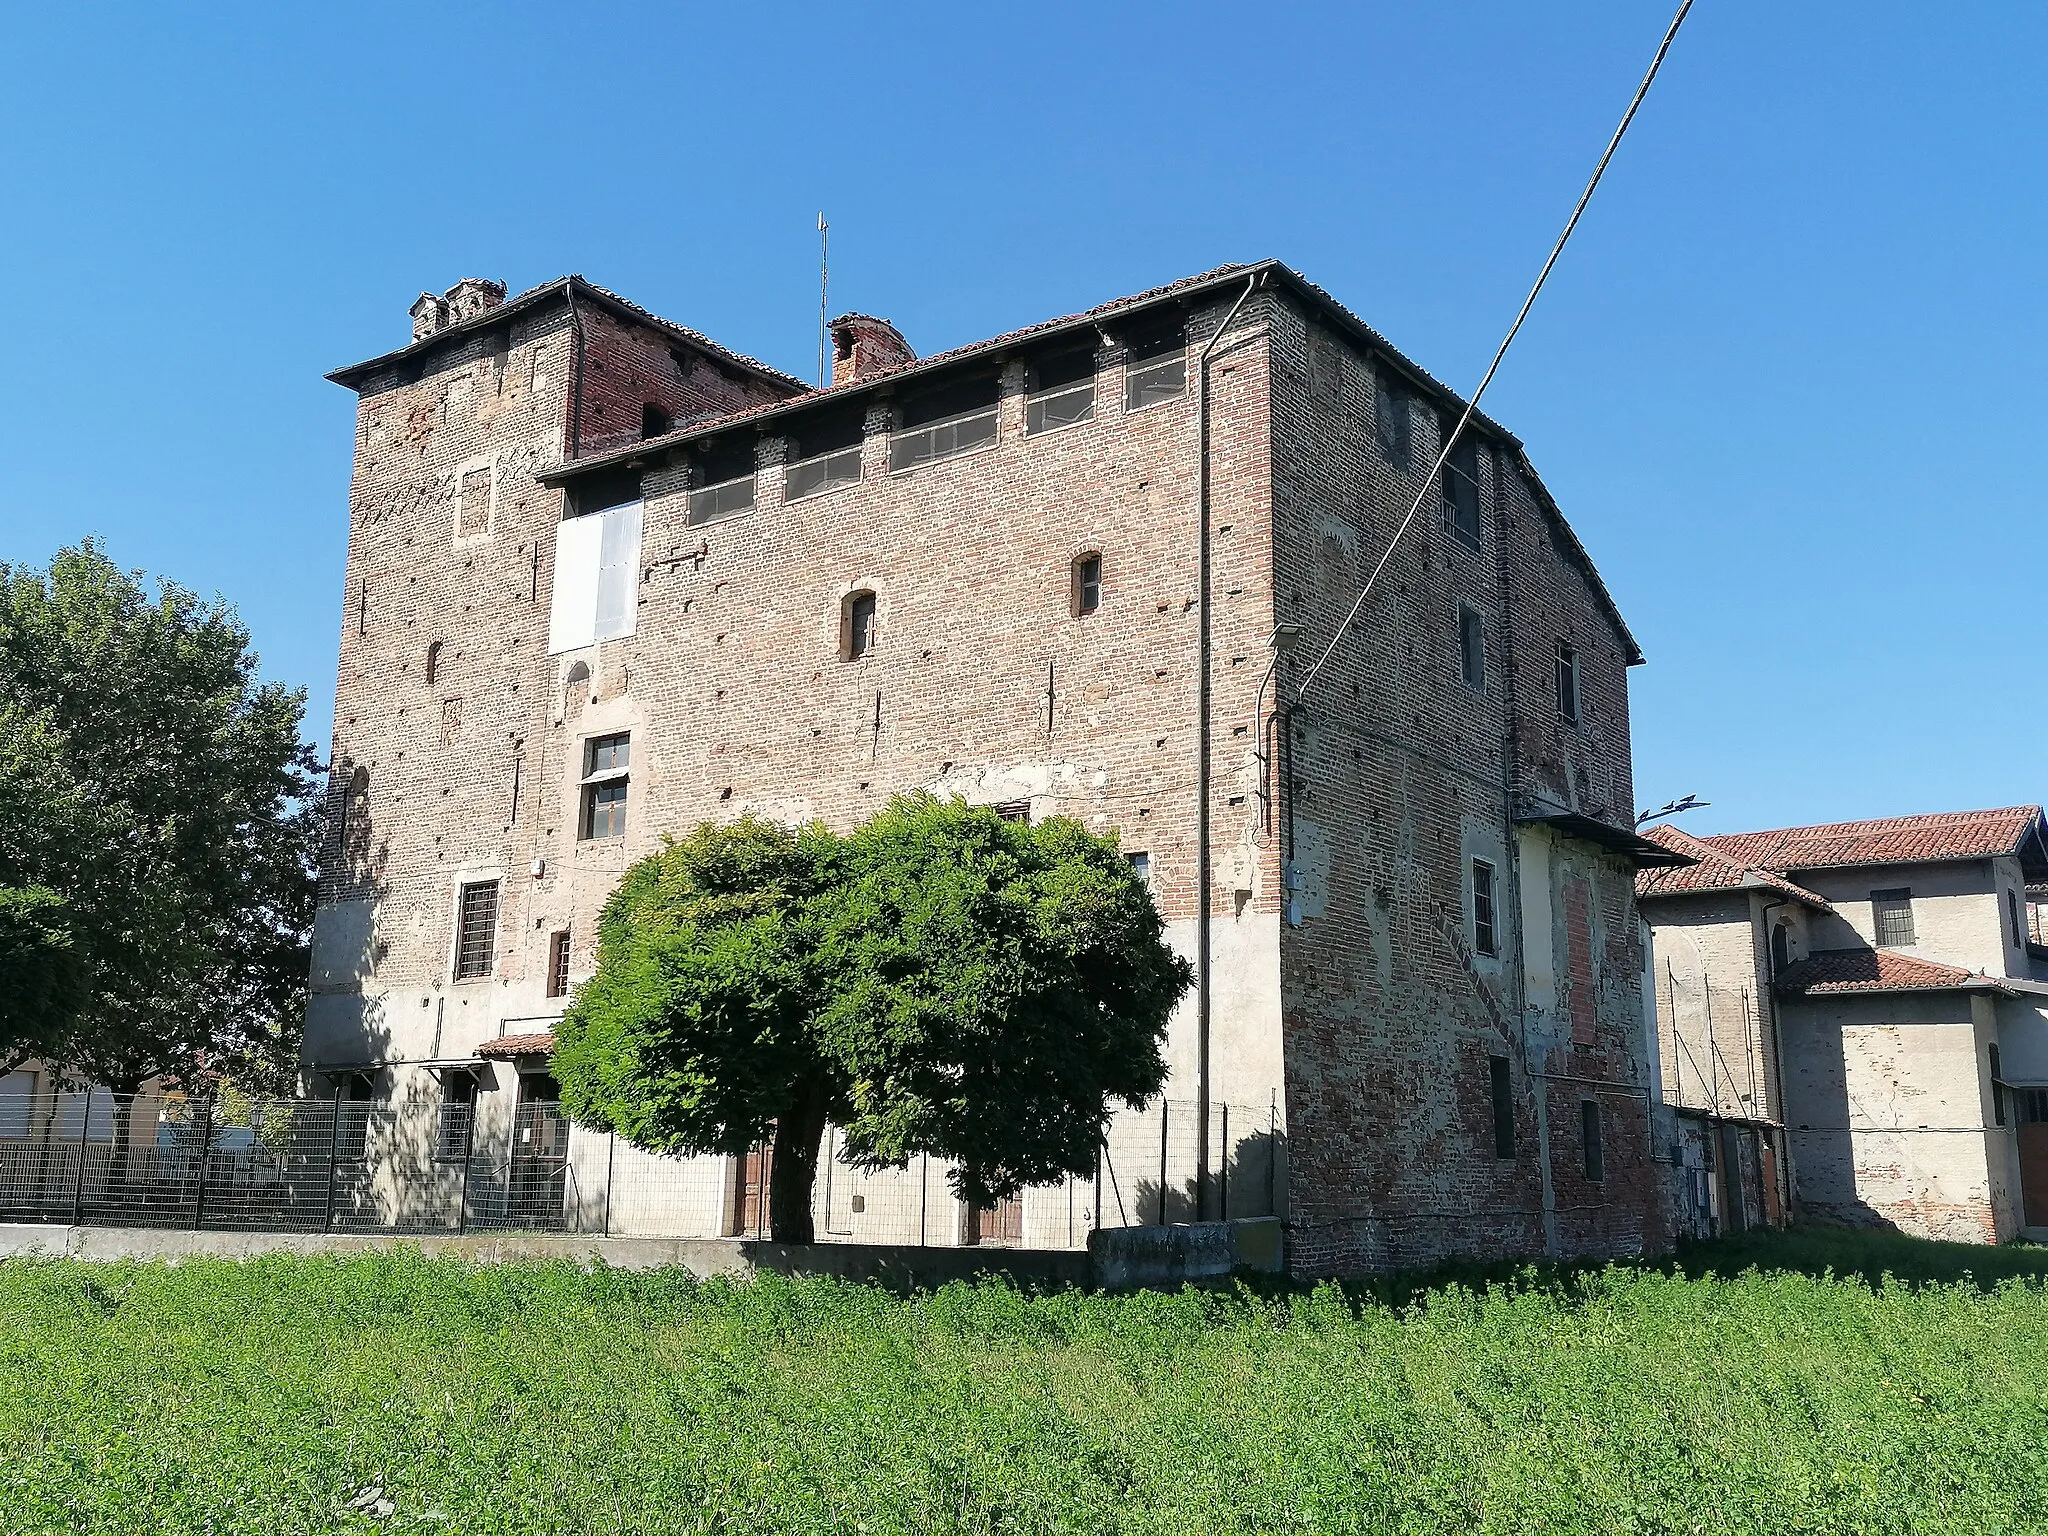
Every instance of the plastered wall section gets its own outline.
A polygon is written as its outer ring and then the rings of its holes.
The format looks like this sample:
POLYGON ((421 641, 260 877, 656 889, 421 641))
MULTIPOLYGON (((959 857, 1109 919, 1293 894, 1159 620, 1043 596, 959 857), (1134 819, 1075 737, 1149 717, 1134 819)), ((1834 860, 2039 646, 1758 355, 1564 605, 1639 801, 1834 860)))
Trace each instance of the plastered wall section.
MULTIPOLYGON (((1518 963, 1525 935, 1510 801, 1524 785, 1545 785, 1552 799, 1611 816, 1629 800, 1623 646, 1576 568, 1568 568, 1506 446, 1488 443, 1478 457, 1483 513, 1477 549, 1446 530, 1433 487, 1359 621, 1286 721, 1269 825, 1248 820, 1254 845, 1281 849, 1297 872, 1299 925, 1281 928, 1288 1075, 1291 1263, 1304 1272, 1344 1272, 1503 1252, 1629 1252, 1662 1240, 1648 1156, 1648 1058, 1631 869, 1544 836, 1539 921, 1558 959, 1533 1054, 1518 963), (1586 709, 1578 728, 1555 722, 1552 663, 1558 638, 1578 644, 1586 709), (1583 1091, 1605 1106, 1606 1177, 1596 1186, 1582 1176, 1577 1098, 1583 1091), (1493 1056, 1510 1060, 1515 1150, 1497 1156, 1491 1090, 1493 1056), (1484 677, 1466 682, 1459 647, 1460 607, 1477 612, 1485 638, 1484 677), (1476 928, 1471 869, 1476 859, 1495 872, 1493 952, 1476 928), (1534 755, 1523 765, 1507 749, 1511 721, 1534 755)), ((1439 445, 1436 413, 1404 388, 1411 450, 1397 463, 1377 429, 1377 394, 1394 380, 1392 363, 1365 355, 1291 305, 1273 318, 1275 615, 1306 632, 1287 687, 1323 650, 1418 491, 1439 445)))
POLYGON ((1817 949, 1874 947, 1876 938, 1871 892, 1903 888, 1911 890, 1915 940, 1899 949, 1923 958, 1997 976, 2029 974, 2024 953, 2007 935, 2002 890, 2020 886, 2017 860, 1984 860, 1889 866, 1871 866, 1801 873, 1797 878, 1836 907, 1835 916, 1818 916, 1814 924, 1813 941, 1817 949))
POLYGON ((2016 1232, 2018 1215, 2011 1128, 1994 1126, 1985 1060, 1996 1026, 1989 1000, 1959 991, 1868 996, 1785 1005, 1788 1123, 1801 1214, 1854 1226, 1885 1227, 1942 1240, 1996 1242, 2016 1232))
POLYGON ((1794 963, 1808 954, 1806 908, 1793 904, 1764 909, 1765 898, 1756 892, 1733 891, 1692 896, 1656 898, 1643 904, 1653 932, 1652 983, 1659 1034, 1660 1087, 1665 1102, 1729 1117, 1773 1121, 1782 1120, 1777 1087, 1777 1051, 1773 1024, 1768 927, 1783 922, 1789 927, 1787 960, 1794 963))

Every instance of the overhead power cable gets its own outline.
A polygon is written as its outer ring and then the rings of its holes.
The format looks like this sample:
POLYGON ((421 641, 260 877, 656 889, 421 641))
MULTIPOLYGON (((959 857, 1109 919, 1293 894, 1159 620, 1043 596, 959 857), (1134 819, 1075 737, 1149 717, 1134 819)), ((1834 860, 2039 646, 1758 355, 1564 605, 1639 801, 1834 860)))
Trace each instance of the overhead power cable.
POLYGON ((1296 687, 1297 697, 1304 696, 1310 684, 1333 656, 1346 633, 1357 618, 1401 540, 1431 493, 1438 487, 1444 467, 1579 222, 1618 147, 1659 72, 1694 0, 1682 0, 1637 90, 1514 321, 1451 432, 1445 436, 1438 455, 1417 496, 1400 523, 1343 621, 1339 625, 1323 653, 1301 678, 1296 687))

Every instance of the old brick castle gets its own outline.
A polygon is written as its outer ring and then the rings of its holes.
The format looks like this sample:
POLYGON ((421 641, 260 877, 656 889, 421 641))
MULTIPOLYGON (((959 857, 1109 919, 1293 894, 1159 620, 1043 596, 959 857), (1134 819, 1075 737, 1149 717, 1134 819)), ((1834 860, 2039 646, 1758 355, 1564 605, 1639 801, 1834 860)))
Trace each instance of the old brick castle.
MULTIPOLYGON (((1649 1130, 1658 1072, 1634 882, 1638 867, 1688 860, 1633 833, 1627 669, 1642 658, 1597 572, 1510 432, 1476 417, 1357 624, 1304 692, 1305 659, 1322 652, 1430 471, 1459 400, 1321 290, 1277 262, 1227 268, 921 361, 888 321, 852 314, 832 323, 833 382, 815 389, 571 276, 514 296, 476 279, 415 304, 410 344, 331 375, 359 395, 333 756, 333 815, 318 912, 305 1070, 317 1092, 470 1105, 478 1136, 549 1093, 550 1030, 592 962, 596 913, 624 867, 670 832, 746 812, 846 826, 913 787, 1117 832, 1199 975, 1168 1041, 1181 1147, 1148 1195, 1171 1220, 1237 1214, 1256 1180, 1285 1219, 1290 1267, 1314 1275, 1502 1253, 1624 1254, 1664 1247, 1671 1217, 1649 1130)), ((606 1223, 710 1235, 743 1227, 759 1172, 742 1159, 699 1159, 631 1214, 607 1192, 606 1223)), ((1005 1216, 1022 1243, 1070 1242, 1078 1209, 1072 1188, 1005 1216)), ((933 1213, 927 1192, 917 1236, 971 1242, 992 1230, 984 1213, 933 1213)), ((862 1237, 896 1203, 856 1196, 819 1227, 862 1237)))

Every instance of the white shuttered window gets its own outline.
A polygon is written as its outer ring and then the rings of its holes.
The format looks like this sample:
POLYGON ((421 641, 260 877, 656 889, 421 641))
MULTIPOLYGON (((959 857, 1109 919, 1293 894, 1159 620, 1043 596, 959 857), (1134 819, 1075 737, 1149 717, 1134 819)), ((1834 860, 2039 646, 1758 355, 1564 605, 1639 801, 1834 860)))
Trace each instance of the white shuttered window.
POLYGON ((554 585, 551 604, 549 650, 551 655, 579 649, 597 641, 631 636, 635 631, 643 503, 635 501, 564 520, 558 526, 554 585))

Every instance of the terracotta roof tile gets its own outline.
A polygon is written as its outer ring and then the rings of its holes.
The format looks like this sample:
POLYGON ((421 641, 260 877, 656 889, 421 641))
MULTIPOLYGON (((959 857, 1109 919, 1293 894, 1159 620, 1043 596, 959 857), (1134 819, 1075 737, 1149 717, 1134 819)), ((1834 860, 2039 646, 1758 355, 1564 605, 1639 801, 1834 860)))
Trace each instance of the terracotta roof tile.
POLYGON ((2041 823, 2041 807, 2025 806, 1858 821, 1757 832, 1715 835, 1701 840, 1738 861, 1780 871, 1862 865, 1970 860, 2017 854, 2041 823))
POLYGON ((477 1056, 488 1059, 512 1059, 523 1057, 552 1055, 556 1042, 556 1035, 552 1032, 503 1036, 485 1043, 477 1049, 477 1056))
POLYGON ((1778 980, 1777 989, 1786 995, 1805 996, 1879 992, 1949 990, 1966 987, 2008 991, 1988 976, 1887 949, 1821 951, 1789 967, 1778 980))
POLYGON ((1729 890, 1768 889, 1824 912, 1833 911, 1827 900, 1767 869, 1737 859, 1704 839, 1696 838, 1665 822, 1648 828, 1642 836, 1698 862, 1683 866, 1642 870, 1637 877, 1638 900, 1729 890))

